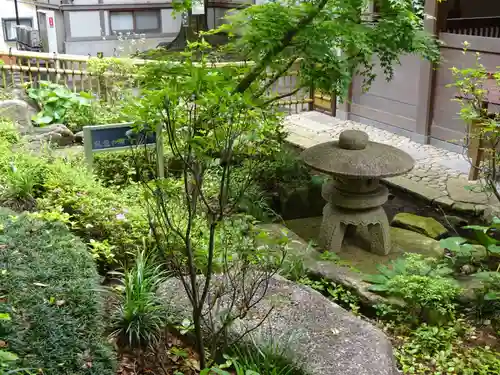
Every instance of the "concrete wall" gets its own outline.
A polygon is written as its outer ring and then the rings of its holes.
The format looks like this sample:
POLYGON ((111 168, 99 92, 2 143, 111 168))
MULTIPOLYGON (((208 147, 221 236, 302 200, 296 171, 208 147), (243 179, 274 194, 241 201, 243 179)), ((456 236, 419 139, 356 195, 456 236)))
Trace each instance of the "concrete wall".
MULTIPOLYGON (((20 0, 18 2, 19 18, 31 18, 32 20, 33 28, 38 29, 36 7, 32 3, 28 3, 20 0)), ((15 18, 15 9, 13 0, 0 0, 0 21, 3 19, 15 18)), ((0 50, 8 50, 9 47, 15 47, 15 43, 10 42, 6 42, 4 36, 3 23, 0 22, 0 46, 0 50)))

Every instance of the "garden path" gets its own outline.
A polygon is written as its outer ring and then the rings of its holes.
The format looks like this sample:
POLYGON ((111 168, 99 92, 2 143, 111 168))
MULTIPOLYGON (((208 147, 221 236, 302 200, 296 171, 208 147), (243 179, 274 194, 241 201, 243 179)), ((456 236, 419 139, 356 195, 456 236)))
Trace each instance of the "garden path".
POLYGON ((500 204, 495 198, 480 191, 480 183, 468 181, 469 162, 464 155, 438 148, 434 146, 417 143, 404 136, 399 135, 368 125, 349 120, 344 121, 320 112, 313 111, 290 115, 286 119, 286 127, 289 132, 288 142, 302 149, 337 138, 342 131, 348 129, 364 130, 369 136, 370 140, 394 146, 405 151, 415 159, 415 169, 402 176, 384 179, 389 184, 397 187, 438 204, 444 208, 452 209, 469 214, 485 216, 486 220, 492 215, 497 215, 500 210, 500 204))

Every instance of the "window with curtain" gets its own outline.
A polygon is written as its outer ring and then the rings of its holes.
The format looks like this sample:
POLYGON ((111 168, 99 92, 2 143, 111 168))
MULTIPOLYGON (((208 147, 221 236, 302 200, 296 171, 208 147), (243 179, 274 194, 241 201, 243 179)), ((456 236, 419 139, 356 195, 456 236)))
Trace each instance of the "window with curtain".
MULTIPOLYGON (((17 36, 16 29, 16 19, 12 19, 10 18, 8 19, 2 19, 3 32, 4 36, 4 40, 8 42, 16 41, 17 36)), ((20 25, 26 26, 33 27, 33 22, 31 18, 20 18, 19 21, 20 21, 20 25)))

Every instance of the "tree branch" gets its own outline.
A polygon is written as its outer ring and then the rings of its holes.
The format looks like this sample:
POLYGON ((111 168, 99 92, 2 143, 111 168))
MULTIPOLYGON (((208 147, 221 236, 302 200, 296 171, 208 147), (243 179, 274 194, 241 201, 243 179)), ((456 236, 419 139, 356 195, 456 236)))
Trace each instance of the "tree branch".
POLYGON ((328 0, 320 0, 318 6, 309 15, 305 17, 293 28, 284 35, 281 41, 277 44, 253 67, 251 71, 246 74, 235 89, 234 91, 241 93, 247 90, 248 88, 262 72, 271 62, 274 57, 285 49, 299 32, 312 22, 316 16, 320 13, 327 4, 328 0))
POLYGON ((264 86, 264 87, 259 90, 254 96, 257 98, 263 95, 272 85, 274 83, 285 73, 286 73, 296 60, 296 56, 293 56, 292 59, 279 70, 276 73, 264 86))
POLYGON ((264 106, 268 106, 270 104, 275 101, 286 97, 291 96, 295 94, 303 88, 303 86, 300 86, 290 92, 283 94, 281 94, 269 99, 264 102, 264 106))

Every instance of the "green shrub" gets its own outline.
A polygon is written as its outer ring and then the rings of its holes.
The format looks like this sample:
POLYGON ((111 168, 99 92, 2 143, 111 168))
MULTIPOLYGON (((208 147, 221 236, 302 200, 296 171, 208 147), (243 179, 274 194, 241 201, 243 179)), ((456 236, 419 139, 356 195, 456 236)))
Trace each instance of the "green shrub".
POLYGON ((123 288, 118 288, 118 306, 112 317, 112 325, 113 333, 121 347, 133 349, 154 346, 159 342, 166 324, 166 310, 157 293, 160 286, 166 279, 166 274, 159 265, 155 265, 154 259, 143 250, 136 255, 135 263, 131 269, 126 271, 123 276, 123 288))
MULTIPOLYGON (((219 368, 225 368, 232 367, 237 375, 301 375, 304 373, 297 364, 301 362, 295 358, 295 363, 292 363, 292 354, 288 349, 295 337, 292 334, 288 339, 290 343, 282 344, 274 341, 264 346, 258 344, 255 337, 251 337, 251 342, 247 344, 239 344, 229 348, 228 353, 224 356, 226 363, 219 368)), ((234 372, 223 372, 224 375, 228 375, 234 372)), ((211 372, 204 372, 209 374, 211 372)))
POLYGON ((37 208, 43 212, 50 212, 62 210, 70 215, 71 229, 92 245, 91 249, 96 260, 107 263, 126 260, 129 252, 132 252, 142 244, 143 239, 149 236, 149 226, 145 209, 141 205, 141 192, 137 186, 131 186, 120 191, 105 187, 89 173, 84 165, 72 165, 59 161, 52 164, 44 184, 45 194, 37 200, 37 208))
POLYGON ((404 258, 398 258, 388 266, 378 265, 379 274, 366 276, 365 280, 373 284, 369 290, 399 298, 404 302, 405 308, 410 314, 407 318, 419 321, 426 321, 430 323, 435 323, 454 318, 456 305, 455 303, 461 291, 456 281, 448 277, 453 271, 449 268, 439 263, 435 259, 425 258, 421 255, 408 253, 404 258))
POLYGON ((491 319, 494 327, 500 330, 500 272, 497 271, 485 272, 480 272, 474 275, 474 277, 480 284, 474 290, 475 299, 473 301, 473 309, 477 318, 481 320, 486 319, 491 319))
POLYGON ((0 169, 0 205, 6 206, 18 211, 34 209, 35 201, 43 188, 44 177, 47 172, 47 160, 43 157, 32 154, 20 147, 18 152, 13 151, 13 142, 15 142, 13 131, 7 127, 0 127, 0 169))
POLYGON ((461 290, 455 281, 449 278, 414 275, 399 275, 390 280, 388 284, 388 293, 393 296, 403 299, 407 307, 414 317, 422 321, 426 321, 432 323, 440 322, 454 318, 456 305, 455 302, 461 290))
POLYGON ((309 181, 310 177, 309 171, 302 161, 301 161, 296 152, 284 147, 280 147, 266 155, 262 155, 260 162, 256 165, 252 165, 252 173, 258 181, 266 187, 276 189, 276 187, 282 184, 292 184, 303 183, 309 181))
MULTIPOLYGON (((94 160, 94 173, 106 186, 123 187, 138 182, 151 180, 156 174, 156 151, 152 149, 138 151, 134 150, 127 150, 115 152, 106 152, 96 154, 94 160)), ((165 160, 163 165, 167 166, 169 160, 165 160)))
POLYGON ((0 303, 0 313, 9 313, 11 320, 0 321, 0 331, 8 345, 8 350, 20 357, 16 363, 17 368, 42 369, 44 374, 59 375, 110 375, 114 374, 114 358, 104 334, 101 294, 98 292, 99 278, 91 257, 80 240, 74 236, 60 223, 45 223, 24 215, 8 219, 4 216, 1 220, 3 228, 0 237, 2 248, 0 252, 0 295, 4 296, 6 302, 0 303))
POLYGON ((123 116, 121 112, 121 108, 118 103, 114 103, 114 105, 100 101, 94 97, 88 105, 71 106, 65 113, 65 123, 70 130, 76 133, 82 130, 83 126, 90 125, 110 124, 123 122, 123 116))
POLYGON ((13 151, 11 145, 4 139, 0 138, 0 203, 17 211, 38 209, 42 219, 51 220, 57 219, 67 223, 70 228, 90 244, 90 249, 96 260, 107 263, 124 260, 128 257, 127 252, 135 250, 149 234, 149 226, 144 208, 141 205, 141 193, 137 185, 120 190, 106 187, 89 172, 81 160, 67 160, 40 155, 34 155, 19 145, 17 151, 13 151))
POLYGON ((2 120, 0 117, 0 139, 5 141, 9 144, 12 145, 17 144, 20 140, 20 135, 17 129, 14 124, 9 120, 2 120))

